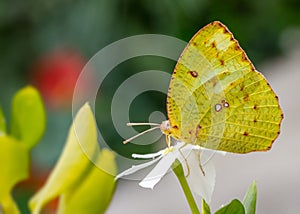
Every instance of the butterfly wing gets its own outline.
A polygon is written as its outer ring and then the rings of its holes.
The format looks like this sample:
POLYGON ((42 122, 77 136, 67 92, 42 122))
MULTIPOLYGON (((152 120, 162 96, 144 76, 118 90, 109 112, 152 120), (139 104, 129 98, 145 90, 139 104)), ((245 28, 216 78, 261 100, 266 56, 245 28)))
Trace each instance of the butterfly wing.
POLYGON ((213 22, 200 30, 190 41, 180 57, 174 70, 168 91, 167 104, 168 117, 172 128, 172 136, 187 143, 197 144, 207 148, 226 151, 236 153, 245 153, 253 151, 257 151, 268 150, 278 135, 280 130, 280 125, 283 115, 276 95, 262 74, 257 72, 245 53, 234 38, 232 34, 224 25, 219 22, 213 22))

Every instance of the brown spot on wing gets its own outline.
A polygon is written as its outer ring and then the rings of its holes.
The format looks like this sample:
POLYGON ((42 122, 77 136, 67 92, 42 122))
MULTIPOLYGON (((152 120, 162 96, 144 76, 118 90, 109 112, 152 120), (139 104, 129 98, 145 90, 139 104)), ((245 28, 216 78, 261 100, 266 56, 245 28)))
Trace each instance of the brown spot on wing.
POLYGON ((240 47, 236 44, 234 48, 237 52, 238 51, 240 50, 240 47))
POLYGON ((199 132, 201 128, 202 127, 198 124, 196 128, 196 138, 198 138, 199 132))
POLYGON ((221 27, 224 27, 223 24, 222 25, 219 21, 215 21, 211 24, 215 24, 221 27))
POLYGON ((242 57, 243 62, 244 61, 248 61, 247 57, 243 52, 242 57))
POLYGON ((214 49, 216 46, 216 44, 214 40, 211 44, 214 49))
POLYGON ((189 71, 188 73, 193 77, 195 78, 198 77, 198 72, 196 71, 189 71))
POLYGON ((244 99, 243 97, 244 101, 248 101, 249 99, 249 94, 245 94, 244 99))

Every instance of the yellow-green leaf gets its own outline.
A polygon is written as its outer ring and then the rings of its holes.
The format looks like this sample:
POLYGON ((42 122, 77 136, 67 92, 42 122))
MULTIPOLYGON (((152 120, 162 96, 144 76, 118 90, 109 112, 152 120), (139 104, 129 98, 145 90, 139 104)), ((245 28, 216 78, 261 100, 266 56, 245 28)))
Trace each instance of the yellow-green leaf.
MULTIPOLYGON (((84 213, 95 214, 104 213, 108 206, 114 192, 115 188, 115 176, 107 173, 101 169, 94 165, 93 164, 91 171, 81 183, 76 188, 72 189, 66 193, 61 196, 59 206, 59 210, 58 214, 65 214, 84 213)), ((104 164, 110 169, 110 173, 113 172, 116 174, 117 168, 114 154, 107 150, 102 150, 99 156, 98 155, 97 165, 100 166, 104 164)))
POLYGON ((227 205, 218 210, 215 214, 245 214, 245 210, 243 205, 239 200, 235 199, 233 200, 227 205))
POLYGON ((202 214, 211 214, 209 205, 208 205, 204 199, 202 199, 202 214))
POLYGON ((0 139, 0 161, 1 165, 0 170, 0 205, 10 194, 11 190, 14 186, 18 182, 28 177, 29 155, 27 150, 23 144, 10 137, 6 136, 2 136, 0 139))
POLYGON ((243 202, 245 209, 245 213, 248 214, 255 214, 256 210, 256 201, 257 193, 256 182, 254 181, 249 187, 247 192, 244 198, 243 202))
POLYGON ((12 119, 11 134, 15 137, 21 141, 25 143, 27 148, 30 149, 39 141, 43 134, 45 129, 45 125, 46 117, 44 106, 40 95, 38 91, 34 88, 30 86, 27 86, 15 94, 12 104, 12 119))
POLYGON ((17 205, 13 199, 10 194, 6 196, 1 203, 0 209, 0 213, 7 214, 20 214, 20 212, 17 206, 17 205), (1 211, 1 207, 2 205, 2 209, 1 211))
POLYGON ((70 129, 68 138, 64 149, 56 165, 43 188, 30 200, 30 209, 35 214, 39 213, 45 204, 58 196, 78 187, 79 183, 83 180, 92 168, 91 162, 86 155, 87 154, 91 157, 97 157, 99 153, 99 148, 97 140, 97 131, 94 117, 89 105, 85 104, 78 112, 70 129))

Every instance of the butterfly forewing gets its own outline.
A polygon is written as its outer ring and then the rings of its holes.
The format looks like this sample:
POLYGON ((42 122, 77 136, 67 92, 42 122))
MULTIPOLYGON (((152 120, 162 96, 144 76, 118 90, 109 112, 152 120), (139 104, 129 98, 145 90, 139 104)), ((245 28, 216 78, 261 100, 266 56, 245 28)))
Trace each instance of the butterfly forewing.
POLYGON ((265 79, 254 67, 231 33, 224 25, 219 22, 213 22, 200 30, 190 41, 180 57, 176 66, 170 83, 167 101, 167 108, 169 120, 173 128, 172 133, 174 137, 187 143, 197 144, 203 147, 237 153, 245 153, 253 151, 268 150, 279 133, 282 117, 282 112, 279 106, 277 97, 265 79))

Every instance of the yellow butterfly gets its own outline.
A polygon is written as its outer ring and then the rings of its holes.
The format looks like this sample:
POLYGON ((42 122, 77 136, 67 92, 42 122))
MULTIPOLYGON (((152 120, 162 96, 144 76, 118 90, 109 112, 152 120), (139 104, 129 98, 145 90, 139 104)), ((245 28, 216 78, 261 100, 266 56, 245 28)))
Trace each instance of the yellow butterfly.
POLYGON ((246 54, 226 26, 219 22, 215 21, 200 29, 190 41, 182 53, 174 70, 170 83, 167 98, 167 107, 168 119, 161 124, 143 123, 130 123, 127 125, 155 125, 150 129, 145 131, 123 142, 126 143, 146 132, 159 128, 166 135, 168 148, 170 147, 171 137, 189 144, 195 144, 209 149, 220 150, 235 153, 244 153, 269 150, 280 132, 280 124, 283 118, 283 114, 278 102, 278 98, 262 74, 256 71, 246 54))

